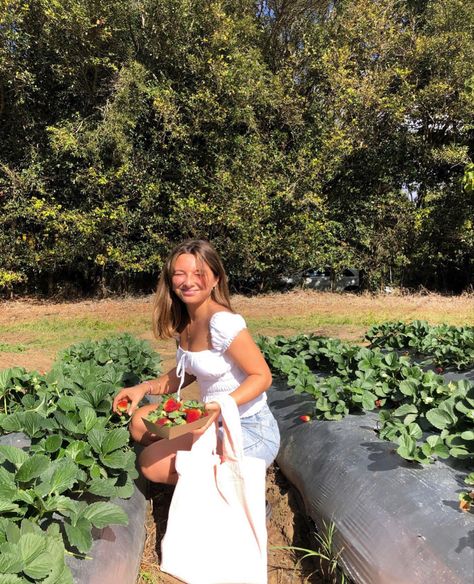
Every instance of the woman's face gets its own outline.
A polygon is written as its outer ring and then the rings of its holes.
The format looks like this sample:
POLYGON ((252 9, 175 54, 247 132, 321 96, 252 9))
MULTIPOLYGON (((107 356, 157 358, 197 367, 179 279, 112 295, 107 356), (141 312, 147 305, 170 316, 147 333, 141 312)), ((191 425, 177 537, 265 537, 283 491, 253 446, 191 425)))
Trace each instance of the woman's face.
POLYGON ((211 294, 213 287, 217 284, 218 280, 208 265, 192 254, 185 253, 177 256, 172 274, 172 288, 175 294, 186 304, 194 304, 199 305, 208 298, 211 294))

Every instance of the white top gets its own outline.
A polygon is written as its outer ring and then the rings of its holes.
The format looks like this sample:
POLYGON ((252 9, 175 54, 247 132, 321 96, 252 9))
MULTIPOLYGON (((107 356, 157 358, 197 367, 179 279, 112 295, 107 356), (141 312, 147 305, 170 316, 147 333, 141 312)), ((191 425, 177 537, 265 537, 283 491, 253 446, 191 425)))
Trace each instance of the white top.
MULTIPOLYGON (((246 322, 241 315, 220 310, 212 315, 209 325, 212 349, 208 349, 201 351, 188 351, 179 346, 177 352, 177 374, 180 378, 179 393, 185 377, 185 372, 195 376, 201 392, 201 400, 205 403, 212 401, 217 396, 233 392, 246 379, 247 375, 225 352, 239 332, 246 328, 246 322)), ((266 401, 266 394, 264 392, 252 400, 239 406, 240 417, 246 417, 257 413, 266 401)))

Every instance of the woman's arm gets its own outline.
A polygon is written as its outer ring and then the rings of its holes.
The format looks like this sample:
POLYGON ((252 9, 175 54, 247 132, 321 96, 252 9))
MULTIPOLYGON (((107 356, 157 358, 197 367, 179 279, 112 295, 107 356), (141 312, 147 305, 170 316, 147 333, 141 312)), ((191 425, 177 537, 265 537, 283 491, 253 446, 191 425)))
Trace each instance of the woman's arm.
MULTIPOLYGON (((238 406, 248 402, 255 398, 269 388, 272 382, 272 377, 271 372, 263 356, 247 329, 243 329, 235 338, 227 349, 225 353, 230 356, 237 365, 247 374, 246 378, 238 388, 229 394, 235 401, 238 406)), ((209 402, 205 404, 205 408, 209 413, 209 420, 203 427, 193 432, 196 438, 203 434, 211 424, 215 422, 220 413, 220 405, 216 402, 209 402)))
POLYGON ((239 406, 250 401, 268 389, 272 382, 272 377, 271 372, 262 354, 247 329, 243 329, 234 339, 226 351, 226 354, 230 356, 235 363, 248 375, 239 387, 230 394, 239 406))

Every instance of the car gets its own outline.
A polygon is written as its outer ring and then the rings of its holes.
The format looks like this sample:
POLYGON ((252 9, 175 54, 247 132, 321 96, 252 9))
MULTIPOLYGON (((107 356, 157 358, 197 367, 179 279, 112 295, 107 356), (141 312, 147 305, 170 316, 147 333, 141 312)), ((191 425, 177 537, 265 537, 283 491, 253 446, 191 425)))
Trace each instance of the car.
MULTIPOLYGON (((283 276, 281 280, 284 287, 289 288, 296 286, 318 290, 332 290, 331 276, 332 272, 330 267, 322 268, 309 268, 290 276, 283 276)), ((340 276, 336 277, 334 285, 334 290, 339 291, 354 291, 360 289, 360 270, 353 268, 345 268, 342 272, 340 276)))

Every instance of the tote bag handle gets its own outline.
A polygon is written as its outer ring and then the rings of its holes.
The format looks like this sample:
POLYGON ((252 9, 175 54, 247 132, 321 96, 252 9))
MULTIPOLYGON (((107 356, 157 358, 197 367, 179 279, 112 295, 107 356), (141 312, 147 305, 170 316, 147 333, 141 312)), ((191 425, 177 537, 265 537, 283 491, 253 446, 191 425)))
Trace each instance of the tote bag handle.
POLYGON ((237 405, 234 400, 230 395, 218 396, 215 400, 219 405, 221 409, 221 414, 223 426, 223 432, 222 447, 224 460, 228 460, 237 462, 241 462, 244 456, 243 447, 243 438, 239 411, 237 405))

